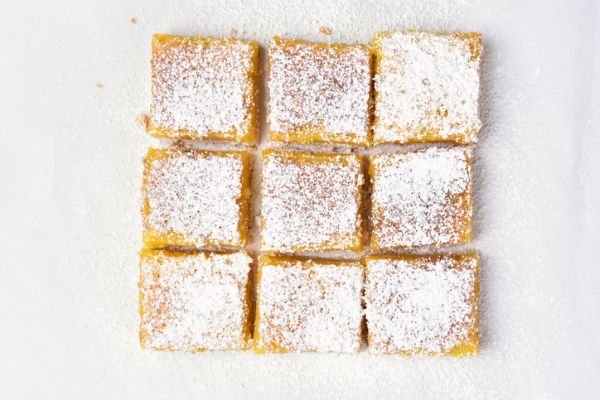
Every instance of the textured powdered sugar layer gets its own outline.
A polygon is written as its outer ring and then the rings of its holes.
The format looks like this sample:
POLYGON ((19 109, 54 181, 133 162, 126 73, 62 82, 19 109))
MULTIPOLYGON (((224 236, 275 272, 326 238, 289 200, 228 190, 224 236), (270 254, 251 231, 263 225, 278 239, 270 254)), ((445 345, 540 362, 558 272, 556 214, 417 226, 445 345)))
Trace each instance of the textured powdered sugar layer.
POLYGON ((174 233, 181 236, 184 243, 168 243, 174 245, 244 245, 240 232, 241 207, 239 203, 242 195, 242 175, 244 168, 243 155, 239 153, 205 152, 169 150, 162 150, 167 156, 146 161, 147 174, 144 189, 144 195, 149 213, 145 218, 145 227, 158 233, 168 235, 174 233))
POLYGON ((276 38, 269 42, 269 88, 270 96, 269 113, 270 131, 283 134, 307 126, 318 127, 331 142, 352 142, 363 145, 367 141, 370 82, 370 54, 367 47, 356 45, 330 45, 284 40, 276 38))
POLYGON ((367 281, 365 291, 366 315, 369 334, 369 352, 374 353, 427 352, 432 353, 449 352, 454 347, 470 341, 469 334, 477 329, 475 294, 477 260, 473 257, 462 260, 443 256, 438 258, 396 259, 367 259, 367 281))
POLYGON ((248 316, 247 293, 247 285, 251 260, 245 253, 222 254, 212 253, 176 253, 157 251, 142 253, 140 285, 142 315, 141 326, 142 343, 145 347, 163 350, 179 350, 192 351, 204 349, 220 350, 245 348, 248 335, 247 320, 248 316))
POLYGON ((332 250, 343 250, 360 246, 360 188, 363 183, 360 160, 357 156, 339 155, 313 155, 302 153, 273 152, 265 155, 263 170, 262 195, 262 220, 261 239, 262 249, 269 251, 318 251, 324 248, 332 250), (294 159, 294 154, 300 154, 301 159, 294 159))
POLYGON ((190 38, 173 38, 160 42, 155 37, 152 63, 153 69, 151 119, 153 125, 167 131, 171 137, 188 136, 203 138, 214 132, 223 133, 237 133, 241 138, 247 131, 250 123, 250 108, 254 106, 253 97, 254 88, 251 76, 256 48, 250 44, 243 41, 190 38))
POLYGON ((271 351, 277 350, 296 351, 349 352, 359 351, 362 313, 361 304, 361 295, 363 284, 363 268, 359 263, 335 264, 317 264, 310 261, 294 261, 284 262, 278 265, 266 263, 262 265, 261 279, 259 283, 259 295, 258 314, 260 336, 258 347, 271 351))
POLYGON ((372 198, 372 247, 379 248, 409 247, 438 244, 460 243, 471 239, 471 218, 472 214, 471 193, 472 181, 469 150, 461 147, 451 148, 442 148, 434 147, 423 151, 392 154, 382 154, 371 157, 371 165, 373 189, 372 198))
POLYGON ((375 143, 390 142, 398 142, 403 143, 422 140, 426 133, 433 134, 437 140, 453 139, 463 143, 474 143, 481 124, 478 114, 479 80, 480 55, 474 56, 468 39, 452 34, 439 34, 423 32, 395 32, 378 35, 375 41, 378 53, 375 81, 376 90, 374 138, 375 143))

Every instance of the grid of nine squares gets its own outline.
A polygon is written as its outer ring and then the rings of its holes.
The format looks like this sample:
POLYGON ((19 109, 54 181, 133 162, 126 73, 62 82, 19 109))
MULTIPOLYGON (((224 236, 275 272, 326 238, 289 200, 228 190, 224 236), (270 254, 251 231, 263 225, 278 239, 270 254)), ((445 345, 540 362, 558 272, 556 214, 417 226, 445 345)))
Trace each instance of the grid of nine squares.
MULTIPOLYGON (((260 135, 256 145, 243 146, 248 149, 253 160, 251 178, 252 197, 250 217, 248 242, 245 248, 251 255, 256 256, 260 255, 259 236, 260 224, 256 222, 260 211, 260 190, 262 159, 261 149, 266 147, 270 148, 317 153, 358 154, 367 165, 366 159, 373 154, 403 152, 431 147, 427 144, 407 145, 380 145, 373 147, 366 147, 336 143, 336 144, 319 143, 307 144, 270 142, 266 137, 265 107, 266 101, 266 86, 265 80, 267 73, 265 65, 265 52, 262 48, 260 52, 261 66, 257 104, 259 108, 258 117, 260 135)), ((223 149, 238 149, 241 147, 234 143, 219 143, 189 140, 179 140, 162 142, 172 146, 184 148, 223 149)), ((334 258, 359 260, 371 253, 367 239, 365 242, 364 251, 356 253, 344 251, 340 252, 302 252, 301 256, 330 259, 334 258)), ((369 202, 370 196, 370 182, 366 168, 364 168, 365 184, 362 210, 364 226, 360 227, 367 236, 371 230, 368 225, 370 212, 369 202)), ((438 248, 434 246, 415 249, 416 252, 439 252, 438 248)), ((402 249, 399 253, 409 253, 414 251, 410 249, 402 249)), ((448 144, 438 144, 437 147, 446 147, 448 144)), ((372 108, 369 114, 372 119, 372 108)), ((399 251, 391 251, 392 254, 399 251)), ((370 96, 369 102, 373 101, 370 96)))

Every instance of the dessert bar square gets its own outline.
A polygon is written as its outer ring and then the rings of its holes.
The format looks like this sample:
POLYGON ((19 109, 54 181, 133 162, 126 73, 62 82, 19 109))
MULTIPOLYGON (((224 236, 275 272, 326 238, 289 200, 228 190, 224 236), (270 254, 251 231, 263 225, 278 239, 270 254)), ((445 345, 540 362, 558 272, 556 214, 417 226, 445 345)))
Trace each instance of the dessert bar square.
POLYGON ((261 257, 259 264, 254 342, 254 348, 257 353, 272 352, 356 352, 360 349, 362 313, 361 302, 364 270, 360 262, 261 257))
POLYGON ((375 58, 375 75, 374 79, 375 99, 375 113, 373 135, 373 143, 406 143, 452 141, 463 144, 470 144, 476 142, 481 123, 478 114, 479 87, 480 83, 479 72, 482 49, 482 39, 480 33, 434 33, 414 31, 382 32, 375 35, 373 43, 375 58))
POLYGON ((418 353, 462 356, 479 353, 479 322, 478 299, 479 285, 478 281, 479 261, 477 253, 460 255, 400 256, 371 256, 366 259, 366 273, 365 296, 369 351, 373 353, 399 354, 406 355, 418 353))
POLYGON ((318 154, 266 150, 263 154, 262 206, 261 217, 261 247, 263 251, 296 253, 310 251, 351 250, 359 253, 363 249, 361 221, 361 191, 363 183, 362 160, 358 155, 318 154))
POLYGON ((149 131, 153 136, 176 139, 225 140, 254 144, 256 136, 256 102, 258 63, 258 46, 256 42, 231 39, 223 39, 161 35, 153 35, 152 46, 152 98, 149 131))
POLYGON ((372 235, 370 243, 373 250, 387 250, 430 245, 439 245, 465 243, 473 239, 472 218, 472 186, 471 149, 460 147, 445 148, 433 147, 428 149, 403 153, 383 154, 371 156, 369 169, 372 183, 371 212, 372 235))
POLYGON ((368 46, 356 45, 313 43, 300 40, 288 40, 275 37, 269 43, 269 84, 270 101, 269 108, 270 140, 277 141, 307 143, 338 143, 365 146, 368 142, 370 85, 371 77, 371 55, 368 46))
POLYGON ((154 248, 169 246, 185 246, 192 247, 221 246, 242 247, 246 244, 249 188, 249 178, 248 153, 233 151, 226 152, 170 149, 150 149, 144 161, 145 165, 143 185, 143 208, 144 242, 147 247, 154 248))
POLYGON ((175 351, 231 350, 250 348, 251 328, 249 320, 249 306, 250 294, 249 277, 251 258, 245 253, 176 252, 161 250, 142 250, 140 257, 140 278, 139 282, 140 298, 140 338, 142 347, 158 350, 175 351))

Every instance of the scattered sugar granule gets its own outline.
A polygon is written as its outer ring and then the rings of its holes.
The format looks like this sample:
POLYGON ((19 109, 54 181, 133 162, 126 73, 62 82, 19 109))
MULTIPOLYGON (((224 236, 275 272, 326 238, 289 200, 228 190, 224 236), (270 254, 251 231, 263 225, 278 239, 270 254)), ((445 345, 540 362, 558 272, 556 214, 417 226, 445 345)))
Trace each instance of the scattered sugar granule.
POLYGON ((193 38, 168 35, 153 35, 152 72, 151 134, 159 137, 216 140, 230 140, 247 143, 254 142, 256 134, 255 121, 256 113, 255 105, 258 45, 254 42, 231 39, 193 38))
POLYGON ((470 150, 462 147, 443 148, 435 147, 429 149, 403 153, 383 154, 372 156, 370 160, 370 172, 372 185, 371 216, 372 227, 371 248, 375 250, 432 245, 454 244, 469 242, 473 238, 472 221, 472 179, 470 150))
POLYGON ((247 152, 218 152, 191 150, 163 149, 149 149, 145 162, 143 193, 144 241, 147 247, 182 246, 202 247, 207 246, 230 246, 241 247, 245 245, 247 220, 247 152))
POLYGON ((263 161, 261 247, 263 251, 276 252, 294 252, 337 250, 362 251, 361 214, 361 189, 363 182, 360 157, 355 155, 311 154, 305 153, 265 151, 263 161))
POLYGON ((257 291, 257 311, 254 348, 258 352, 299 352, 308 351, 331 352, 356 352, 360 349, 362 315, 361 298, 363 286, 363 266, 358 262, 322 261, 262 257, 260 262, 259 279, 257 291))
POLYGON ((312 43, 299 40, 287 40, 276 37, 269 42, 269 92, 270 98, 269 109, 270 139, 276 141, 311 143, 321 142, 366 145, 368 140, 370 82, 371 78, 370 63, 370 51, 367 46, 317 43, 312 43))
POLYGON ((375 116, 373 134, 373 143, 406 143, 440 141, 453 141, 463 144, 475 143, 481 124, 478 112, 478 106, 480 79, 479 74, 482 45, 481 35, 477 33, 434 33, 414 31, 404 32, 384 32, 376 34, 373 45, 375 56, 375 116))
POLYGON ((465 255, 367 257, 366 263, 367 267, 365 291, 366 318, 367 322, 369 349, 371 353, 406 354, 417 353, 463 355, 477 353, 479 349, 478 275, 479 264, 477 254, 465 255))
POLYGON ((201 252, 174 252, 158 250, 143 250, 141 254, 139 287, 140 293, 140 340, 143 348, 172 351, 230 350, 247 348, 251 335, 249 321, 249 299, 248 286, 251 258, 243 252, 226 254, 201 252))

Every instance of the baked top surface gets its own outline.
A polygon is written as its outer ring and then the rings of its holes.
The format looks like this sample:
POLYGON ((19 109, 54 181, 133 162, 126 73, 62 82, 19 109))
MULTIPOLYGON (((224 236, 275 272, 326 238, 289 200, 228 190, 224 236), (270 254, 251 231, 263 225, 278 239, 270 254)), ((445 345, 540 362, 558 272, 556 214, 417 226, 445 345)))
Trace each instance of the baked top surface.
POLYGON ((361 297, 363 282, 363 267, 359 262, 343 261, 320 261, 283 258, 261 257, 259 262, 257 315, 255 325, 255 351, 260 352, 283 352, 306 351, 339 352, 356 352, 360 349, 362 316, 361 297))
POLYGON ((384 32, 376 34, 373 43, 376 62, 374 81, 375 99, 375 117, 373 133, 374 143, 407 143, 433 141, 454 141, 465 144, 475 142, 481 125, 478 109, 480 78, 479 71, 482 47, 480 34, 436 33, 416 31, 384 32))
POLYGON ((431 147, 425 150, 400 153, 387 153, 370 157, 369 171, 372 184, 371 211, 372 232, 371 237, 371 247, 375 249, 387 249, 468 242, 472 239, 472 178, 470 150, 462 147, 443 148, 439 147, 431 147))
POLYGON ((406 354, 417 353, 465 355, 474 352, 478 352, 478 274, 479 262, 476 254, 453 256, 379 256, 367 257, 366 262, 365 312, 369 335, 369 351, 373 353, 393 353, 406 354))
POLYGON ((175 252, 155 250, 145 250, 141 253, 139 287, 140 291, 141 341, 144 347, 162 350, 183 350, 188 351, 211 350, 226 350, 246 348, 250 334, 248 318, 248 280, 250 269, 251 258, 243 252, 226 254, 202 252, 175 252))
POLYGON ((294 152, 266 151, 263 153, 261 229, 261 248, 265 251, 295 252, 329 250, 349 250, 360 251, 362 247, 361 188, 364 181, 360 156, 351 155, 314 154, 294 152))
POLYGON ((254 141, 255 129, 255 101, 258 47, 255 42, 230 39, 220 39, 163 35, 154 35, 152 46, 152 84, 151 123, 150 132, 156 136, 176 138, 205 139, 222 139, 249 142, 254 141))
POLYGON ((269 43, 269 111, 270 139, 306 143, 316 142, 347 143, 365 145, 368 139, 369 119, 369 104, 371 77, 369 47, 362 45, 351 45, 312 43, 300 40, 288 40, 275 37, 269 43))
POLYGON ((243 152, 222 152, 172 149, 149 149, 145 162, 144 182, 142 191, 144 200, 143 215, 145 232, 144 239, 148 245, 158 247, 169 245, 182 246, 243 246, 246 238, 245 217, 247 166, 247 154, 243 152))

